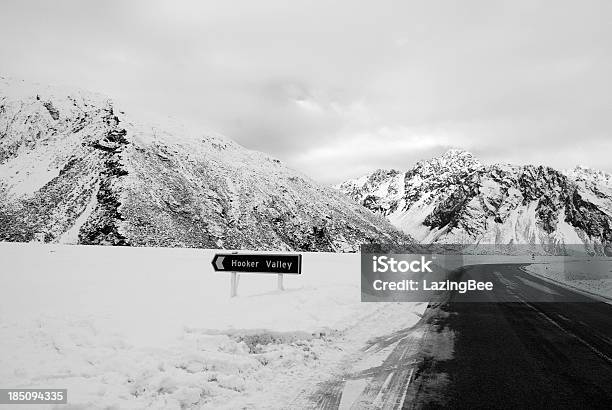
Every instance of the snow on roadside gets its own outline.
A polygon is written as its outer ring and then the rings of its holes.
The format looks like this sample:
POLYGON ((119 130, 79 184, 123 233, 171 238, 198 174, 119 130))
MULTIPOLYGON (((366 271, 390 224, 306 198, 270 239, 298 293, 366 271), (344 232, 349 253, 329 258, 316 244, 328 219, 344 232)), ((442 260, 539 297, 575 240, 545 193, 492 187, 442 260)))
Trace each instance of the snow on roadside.
POLYGON ((424 309, 424 305, 361 303, 359 291, 359 255, 305 254, 302 276, 285 276, 285 292, 276 291, 276 275, 241 275, 239 297, 229 299, 229 275, 212 271, 211 262, 214 250, 128 248, 0 243, 0 255, 3 265, 0 275, 0 377, 4 387, 39 388, 68 388, 70 409, 122 408, 139 409, 277 407, 279 402, 288 400, 308 383, 323 379, 347 351, 356 348, 371 336, 375 325, 382 331, 393 328, 388 311, 403 326, 417 321, 419 316, 405 314, 424 309))
POLYGON ((566 260, 543 263, 537 263, 526 266, 526 271, 530 273, 539 275, 557 282, 607 298, 612 300, 612 260, 609 258, 586 257, 581 259, 572 258, 566 260))
POLYGON ((124 408, 129 409, 167 409, 206 408, 235 407, 251 394, 262 390, 264 383, 272 384, 289 369, 301 366, 306 367, 314 366, 319 354, 327 348, 325 339, 298 340, 292 343, 268 343, 251 352, 246 343, 222 334, 214 335, 187 332, 171 346, 155 348, 144 348, 127 344, 120 336, 110 334, 101 327, 97 327, 94 320, 72 320, 44 318, 37 322, 37 326, 2 326, 0 344, 6 355, 2 361, 0 376, 4 386, 12 388, 68 388, 70 409, 124 408))

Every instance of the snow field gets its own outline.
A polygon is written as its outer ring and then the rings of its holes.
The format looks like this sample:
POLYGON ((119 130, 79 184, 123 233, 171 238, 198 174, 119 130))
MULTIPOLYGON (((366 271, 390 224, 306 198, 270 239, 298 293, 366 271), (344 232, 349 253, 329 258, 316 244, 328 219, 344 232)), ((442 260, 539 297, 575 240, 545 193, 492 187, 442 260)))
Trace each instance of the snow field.
MULTIPOLYGON (((344 337, 365 320, 387 314, 388 304, 360 303, 359 254, 304 254, 302 276, 285 275, 285 292, 276 291, 276 275, 241 274, 238 298, 229 298, 229 273, 213 273, 211 261, 215 251, 190 249, 127 248, 1 243, 0 248, 0 282, 0 379, 5 387, 36 388, 68 388, 70 409, 123 408, 127 409, 236 408, 273 408, 288 400, 309 380, 323 379, 348 349, 355 349, 373 335, 371 327, 344 337)), ((417 307, 395 304, 389 308, 403 323, 376 321, 389 328, 415 323, 418 315, 405 315, 417 307)))

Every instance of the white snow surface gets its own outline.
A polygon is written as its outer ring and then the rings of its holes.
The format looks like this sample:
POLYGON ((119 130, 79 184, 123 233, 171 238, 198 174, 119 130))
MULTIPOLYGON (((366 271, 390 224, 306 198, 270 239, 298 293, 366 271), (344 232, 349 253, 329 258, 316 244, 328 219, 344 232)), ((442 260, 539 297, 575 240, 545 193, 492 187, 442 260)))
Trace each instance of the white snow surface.
POLYGON ((300 390, 326 378, 347 350, 358 348, 380 328, 384 331, 417 322, 418 316, 409 312, 422 312, 427 304, 360 303, 360 260, 357 254, 304 254, 302 276, 285 275, 285 291, 276 291, 276 275, 241 274, 238 298, 229 298, 229 273, 213 273, 211 262, 214 250, 80 246, 0 243, 0 255, 3 265, 0 275, 0 376, 3 386, 18 388, 68 388, 70 409, 119 408, 123 409, 246 408, 284 408, 300 390), (274 337, 274 343, 256 343, 259 338, 274 337), (350 330, 362 325, 362 331, 350 330), (236 337, 252 335, 254 339, 236 337))
POLYGON ((587 257, 577 259, 571 258, 562 258, 561 260, 532 264, 526 267, 527 272, 541 276, 579 290, 604 297, 610 303, 612 303, 612 260, 609 258, 587 257))

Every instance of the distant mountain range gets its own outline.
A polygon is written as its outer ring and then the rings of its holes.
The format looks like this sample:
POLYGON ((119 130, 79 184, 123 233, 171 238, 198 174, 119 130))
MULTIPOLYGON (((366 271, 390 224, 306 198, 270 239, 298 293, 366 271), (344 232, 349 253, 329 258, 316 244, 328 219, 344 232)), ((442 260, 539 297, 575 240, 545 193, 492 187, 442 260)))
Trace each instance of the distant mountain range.
POLYGON ((544 166, 521 166, 501 164, 484 165, 468 152, 460 150, 450 150, 441 157, 419 162, 408 171, 378 170, 369 175, 342 183, 336 187, 356 202, 385 217, 395 226, 421 243, 524 244, 545 244, 549 245, 580 244, 599 248, 612 242, 612 176, 580 166, 570 171, 560 171, 544 166))
POLYGON ((324 186, 287 167, 279 160, 262 153, 249 150, 222 136, 174 125, 154 126, 138 124, 106 97, 82 91, 37 85, 0 77, 0 241, 33 241, 86 244, 318 251, 356 251, 360 243, 409 241, 408 237, 397 230, 384 218, 355 203, 333 188, 324 186))

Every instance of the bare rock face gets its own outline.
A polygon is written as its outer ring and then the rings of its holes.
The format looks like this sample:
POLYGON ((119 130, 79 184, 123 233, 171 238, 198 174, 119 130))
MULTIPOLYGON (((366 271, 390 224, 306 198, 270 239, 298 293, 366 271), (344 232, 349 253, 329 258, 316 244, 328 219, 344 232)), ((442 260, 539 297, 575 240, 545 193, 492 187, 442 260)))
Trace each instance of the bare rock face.
POLYGON ((405 242, 411 239, 398 231, 382 217, 355 203, 336 190, 319 184, 265 154, 248 150, 224 137, 175 125, 150 126, 137 123, 105 97, 85 92, 29 84, 0 77, 0 241, 31 241, 134 246, 171 246, 243 249, 324 251, 355 251, 362 242, 405 242))
POLYGON ((582 244, 603 249, 612 242, 612 177, 602 172, 579 167, 571 171, 561 172, 544 166, 483 165, 470 153, 459 150, 451 150, 443 156, 418 163, 405 173, 379 170, 371 175, 342 183, 337 187, 353 200, 386 217, 398 228, 422 242, 512 244, 582 244))

